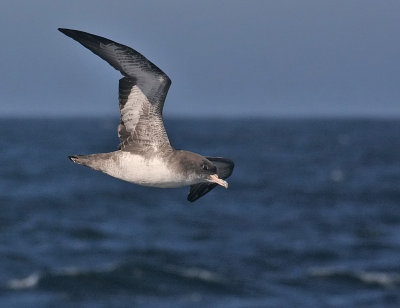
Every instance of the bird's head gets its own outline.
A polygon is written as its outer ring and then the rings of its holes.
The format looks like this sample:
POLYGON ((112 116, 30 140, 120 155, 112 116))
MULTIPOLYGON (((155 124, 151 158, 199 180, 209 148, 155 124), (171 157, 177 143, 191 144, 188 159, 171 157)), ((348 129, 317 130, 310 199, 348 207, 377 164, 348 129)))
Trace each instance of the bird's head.
POLYGON ((193 179, 193 182, 199 183, 204 182, 215 183, 224 187, 228 189, 228 183, 224 180, 218 177, 218 171, 216 166, 206 158, 198 154, 186 151, 179 151, 179 156, 181 156, 180 163, 181 161, 181 170, 186 173, 186 177, 193 179))

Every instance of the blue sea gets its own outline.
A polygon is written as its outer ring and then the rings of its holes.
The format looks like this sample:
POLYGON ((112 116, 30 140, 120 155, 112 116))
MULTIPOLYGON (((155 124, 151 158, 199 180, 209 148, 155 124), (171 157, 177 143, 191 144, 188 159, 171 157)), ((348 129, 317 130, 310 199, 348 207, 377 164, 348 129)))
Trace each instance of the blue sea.
POLYGON ((400 307, 400 120, 346 119, 222 119, 194 120, 166 119, 166 126, 173 146, 207 155, 228 157, 235 161, 235 169, 229 181, 229 190, 218 187, 194 203, 186 201, 189 188, 171 189, 146 188, 127 183, 75 164, 68 160, 67 155, 113 151, 117 146, 117 118, 80 118, 76 119, 0 119, 0 307, 400 307))

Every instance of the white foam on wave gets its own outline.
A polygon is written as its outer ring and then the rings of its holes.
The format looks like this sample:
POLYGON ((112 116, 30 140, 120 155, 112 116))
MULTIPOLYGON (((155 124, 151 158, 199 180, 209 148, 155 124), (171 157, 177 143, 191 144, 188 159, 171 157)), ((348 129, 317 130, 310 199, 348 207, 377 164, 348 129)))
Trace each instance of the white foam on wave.
POLYGON ((53 271, 53 274, 59 275, 70 276, 70 277, 82 275, 90 273, 105 273, 113 271, 118 268, 118 264, 104 264, 99 268, 81 268, 76 266, 72 266, 64 267, 58 270, 53 271))
POLYGON ((222 283, 226 281, 222 276, 216 273, 203 269, 195 267, 189 267, 187 268, 174 266, 170 265, 171 266, 166 266, 165 269, 167 272, 187 278, 194 279, 198 279, 207 282, 213 282, 222 283))
POLYGON ((320 268, 311 268, 309 271, 310 275, 314 277, 320 277, 325 278, 341 276, 346 277, 346 276, 351 278, 356 279, 364 283, 371 284, 376 284, 385 287, 393 287, 400 284, 400 274, 398 273, 381 272, 377 271, 353 270, 324 267, 320 268))
POLYGON ((18 289, 26 289, 35 287, 38 283, 41 277, 40 273, 34 273, 24 278, 18 279, 11 279, 7 284, 7 286, 11 289, 17 290, 18 289))
POLYGON ((395 273, 375 272, 367 272, 361 271, 363 272, 358 273, 359 279, 367 283, 374 283, 382 285, 387 287, 391 287, 400 284, 400 274, 395 273))
POLYGON ((8 288, 16 290, 24 289, 28 289, 36 287, 45 274, 49 275, 62 276, 72 277, 81 275, 89 273, 102 273, 109 272, 114 270, 118 267, 113 264, 103 265, 103 268, 97 269, 85 269, 73 266, 63 268, 45 273, 35 272, 23 278, 15 278, 10 280, 5 284, 8 288))
MULTIPOLYGON (((14 290, 29 289, 37 287, 43 277, 50 276, 59 276, 74 277, 90 273, 105 273, 117 270, 120 265, 116 264, 107 264, 100 268, 94 269, 86 269, 73 266, 66 267, 47 272, 35 272, 23 278, 17 278, 9 280, 6 284, 7 287, 14 290)), ((195 267, 181 267, 172 265, 168 265, 160 269, 166 273, 167 273, 186 278, 200 280, 204 282, 218 283, 222 284, 227 282, 227 279, 226 279, 217 273, 204 269, 195 267)), ((144 270, 137 269, 132 273, 137 276, 141 276, 143 271, 144 270)))

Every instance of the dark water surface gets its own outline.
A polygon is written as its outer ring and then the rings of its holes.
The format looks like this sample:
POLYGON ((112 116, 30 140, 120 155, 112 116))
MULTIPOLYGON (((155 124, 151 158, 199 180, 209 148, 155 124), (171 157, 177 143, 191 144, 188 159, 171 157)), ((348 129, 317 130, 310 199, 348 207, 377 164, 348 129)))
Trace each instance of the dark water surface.
POLYGON ((390 120, 197 120, 193 121, 171 120, 166 123, 172 145, 212 156, 225 156, 234 159, 236 166, 227 191, 219 187, 193 204, 186 201, 188 188, 176 189, 145 188, 120 181, 70 162, 66 155, 111 151, 117 147, 116 129, 117 119, 24 120, 2 119, 0 127, 0 307, 332 307, 400 307, 400 121, 390 120))

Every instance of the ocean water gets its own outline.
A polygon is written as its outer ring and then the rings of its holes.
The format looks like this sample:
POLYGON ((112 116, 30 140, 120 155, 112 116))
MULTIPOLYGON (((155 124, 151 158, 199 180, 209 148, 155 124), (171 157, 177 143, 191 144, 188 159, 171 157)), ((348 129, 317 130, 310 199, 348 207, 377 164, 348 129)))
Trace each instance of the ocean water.
POLYGON ((274 119, 230 120, 167 120, 166 124, 173 146, 213 156, 227 156, 237 163, 228 190, 218 187, 195 203, 186 202, 188 188, 172 189, 146 188, 123 182, 70 162, 66 155, 112 151, 117 147, 116 128, 118 119, 99 118, 95 119, 1 119, 0 127, 0 307, 400 307, 400 120, 315 119, 311 120, 274 119))

